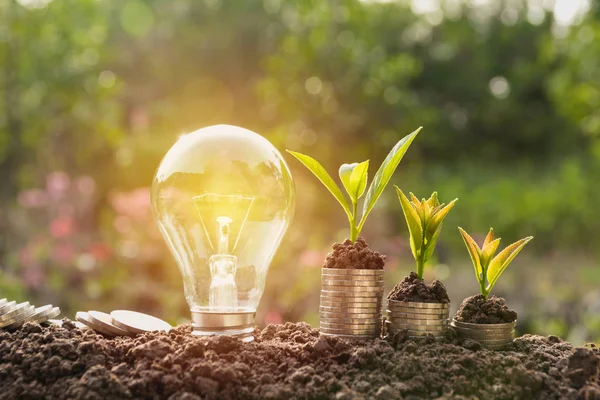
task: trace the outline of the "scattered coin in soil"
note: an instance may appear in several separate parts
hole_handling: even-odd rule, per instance
[[[6,326],[6,329],[14,329],[19,327],[23,325],[35,312],[35,306],[30,306],[29,308],[25,309],[22,313],[15,317],[12,323]]]
[[[47,312],[44,312],[43,315],[36,316],[38,309],[36,309],[36,314],[30,317],[29,321],[34,322],[41,323],[46,321],[51,318],[54,318],[60,315],[61,311],[59,307],[54,307],[50,305],[51,309]]]
[[[87,312],[90,321],[96,326],[101,326],[105,330],[110,332],[115,335],[122,336],[130,336],[131,333],[115,325],[112,318],[109,314],[97,311],[92,310]]]
[[[130,332],[138,334],[139,333],[158,331],[168,331],[172,328],[170,324],[158,318],[145,314],[137,312],[124,310],[111,311],[111,316],[115,325]]]
[[[94,324],[87,312],[76,312],[76,319],[77,321],[91,329],[110,337],[117,336],[110,331],[104,328],[103,326]]]
[[[25,310],[29,308],[30,306],[29,302],[23,302],[16,305],[8,312],[0,316],[0,325],[4,322],[13,320],[16,316],[20,314]]]

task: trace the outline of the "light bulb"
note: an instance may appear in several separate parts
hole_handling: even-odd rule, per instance
[[[204,128],[182,136],[167,153],[158,167],[152,186],[152,205],[154,217],[161,232],[179,267],[183,280],[185,296],[192,313],[193,334],[198,336],[223,334],[237,336],[247,341],[252,340],[255,312],[264,291],[268,268],[292,217],[294,210],[294,186],[289,169],[279,151],[267,140],[254,132],[235,126],[219,125]]]

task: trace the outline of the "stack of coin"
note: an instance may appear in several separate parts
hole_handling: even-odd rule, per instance
[[[386,329],[389,334],[392,334],[407,328],[409,337],[413,338],[421,336],[426,336],[430,334],[437,338],[443,338],[448,328],[449,304],[444,303],[405,302],[401,301],[389,300],[386,312]]]
[[[380,336],[381,328],[382,297],[384,289],[383,270],[322,268],[322,287],[320,299],[320,334],[339,336],[354,339],[366,339]]]
[[[0,328],[5,329],[13,329],[21,327],[26,322],[35,322],[39,323],[44,322],[59,315],[60,313],[60,309],[51,305],[47,305],[37,308],[28,302],[16,303],[16,301],[9,301],[6,299],[0,299]]]
[[[87,312],[76,312],[76,320],[80,323],[89,328],[108,337],[123,336],[133,336],[141,333],[157,331],[168,331],[172,328],[170,324],[155,317],[137,312],[124,310],[117,310],[113,311],[109,314],[91,310]]]
[[[485,347],[491,350],[501,350],[513,341],[517,321],[509,323],[489,324],[480,324],[459,322],[453,319],[451,325],[456,330],[458,338],[466,339],[468,338],[479,342]]]

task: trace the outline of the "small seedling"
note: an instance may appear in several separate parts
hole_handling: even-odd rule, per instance
[[[459,226],[459,229],[470,255],[480,287],[481,293],[487,301],[490,292],[500,276],[510,263],[524,247],[533,237],[531,236],[522,239],[508,246],[494,257],[500,242],[500,238],[494,239],[493,229],[491,227],[481,249],[471,236]]]
[[[307,167],[325,186],[342,206],[348,218],[350,225],[350,241],[355,242],[363,227],[367,217],[384,190],[408,148],[423,127],[419,128],[399,141],[388,154],[375,175],[366,193],[360,220],[358,220],[358,202],[366,190],[368,175],[369,160],[360,163],[344,164],[339,168],[339,176],[350,200],[349,204],[340,188],[318,161],[306,155],[288,150],[287,151]]]
[[[440,204],[438,198],[436,191],[429,198],[420,200],[410,192],[412,202],[405,196],[401,189],[395,186],[402,209],[406,220],[410,235],[410,245],[412,253],[415,259],[417,268],[416,272],[419,279],[423,279],[424,267],[433,254],[435,246],[441,232],[442,223],[458,199],[453,200],[448,204]]]

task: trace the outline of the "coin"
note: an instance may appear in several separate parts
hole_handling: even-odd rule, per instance
[[[380,293],[367,293],[367,297],[359,293],[355,293],[355,296],[349,296],[346,294],[334,295],[329,293],[321,293],[320,299],[325,301],[340,302],[350,302],[363,303],[375,303],[381,306],[383,304]]]
[[[457,321],[453,318],[453,325],[459,328],[464,328],[481,331],[509,331],[514,330],[517,320],[511,323],[491,324],[484,324],[466,323]]]
[[[321,318],[338,318],[342,317],[363,318],[374,318],[379,319],[380,317],[381,316],[377,313],[369,313],[361,312],[363,313],[355,312],[340,313],[338,312],[332,313],[330,312],[320,311],[319,314]]]
[[[321,318],[321,322],[337,324],[362,324],[369,323],[367,324],[381,323],[380,319],[368,318],[353,318],[341,317],[339,318]]]
[[[61,312],[59,307],[55,307],[51,306],[52,308],[44,314],[37,317],[35,317],[35,314],[29,318],[30,323],[31,322],[35,322],[40,323],[50,320],[49,319],[57,317],[60,313]],[[37,310],[36,308],[36,312],[37,314]],[[45,307],[47,306],[42,306]]]
[[[410,308],[429,309],[449,309],[449,303],[436,303],[414,302],[408,302],[392,300],[388,300],[389,307],[406,307]]]
[[[10,325],[6,326],[6,329],[13,329],[17,328],[21,326],[27,321],[29,317],[35,313],[35,306],[31,306],[27,309],[26,309],[20,314],[15,317],[13,321]]]
[[[172,328],[170,324],[158,318],[145,314],[137,312],[124,310],[111,311],[111,316],[115,325],[132,333],[143,333],[163,330],[164,331],[168,331]]]
[[[380,331],[380,326],[372,325],[358,325],[356,324],[352,325],[330,324],[321,324],[319,329],[332,330],[352,330],[348,333],[359,333],[355,330],[365,330],[361,333],[371,333]]]
[[[8,302],[6,298],[2,298],[4,299],[0,299],[0,306],[2,306]]]
[[[384,289],[384,286],[376,287],[357,287],[347,286],[331,285],[327,285],[323,284],[322,289],[327,291],[353,293],[383,293]]]
[[[322,274],[343,275],[383,275],[384,271],[381,269],[351,269],[329,268],[322,268]]]
[[[422,314],[400,313],[391,313],[387,309],[385,315],[390,319],[395,319],[400,320],[404,319],[409,320],[434,320],[436,321],[442,319],[448,319],[448,316],[443,314],[441,315]]]
[[[405,308],[392,308],[388,307],[388,311],[393,314],[398,313],[398,314],[403,313],[418,315],[444,315],[449,316],[449,310],[431,309],[427,309]]]
[[[395,324],[391,324],[392,327],[398,329],[407,329],[410,331],[426,332],[437,333],[445,332],[447,330],[447,326],[436,326],[438,327],[430,326],[423,326],[407,325]]]
[[[131,336],[131,333],[115,325],[114,325],[112,317],[106,313],[91,310],[87,313],[91,322],[96,326],[102,326],[102,328],[116,335],[123,336]]]
[[[356,335],[368,335],[379,336],[380,332],[380,328],[370,329],[351,329],[347,328],[345,329],[341,329],[325,328],[320,328],[320,332],[328,333],[333,334]]]
[[[379,335],[347,335],[343,334],[327,333],[322,331],[321,330],[320,335],[327,336],[333,336],[349,340],[370,340],[374,339],[374,338]]]
[[[458,334],[461,338],[482,339],[495,339],[508,338],[508,337],[512,338],[514,334],[514,330],[512,331],[503,331],[499,332],[487,331],[482,331],[470,330],[462,328],[458,328],[451,324],[452,327],[456,330]]]
[[[2,306],[0,306],[0,315],[3,315],[11,311],[16,305],[16,301],[11,301],[9,302],[8,302]]]
[[[52,305],[46,305],[39,307],[35,308],[35,312],[29,318],[30,321],[35,320],[39,318],[44,317],[52,311],[53,307]]]
[[[394,319],[388,319],[391,323],[399,325],[425,326],[448,326],[448,319],[430,320],[422,320],[402,319],[398,319],[392,318]]]
[[[361,308],[369,309],[374,308],[382,309],[382,305],[375,302],[366,302],[344,301],[335,301],[325,300],[321,299],[320,305],[324,307],[331,307],[338,308],[342,307]]]
[[[110,337],[114,337],[116,335],[111,332],[103,328],[102,326],[94,324],[91,319],[88,313],[86,312],[77,312],[76,315],[76,320],[82,324],[98,332]]]
[[[487,340],[479,339],[472,339],[479,342],[484,345],[505,345],[510,343],[514,340],[511,338],[506,338],[504,339],[491,339]]]
[[[375,307],[368,308],[358,307],[349,307],[351,306],[346,307],[342,306],[338,307],[327,307],[321,305],[319,308],[320,311],[335,313],[372,313],[381,314],[381,308]]]
[[[322,273],[322,279],[332,280],[336,280],[340,279],[342,280],[363,281],[379,281],[383,280],[383,274],[379,275],[344,275],[334,274]]]
[[[0,316],[0,323],[4,322],[5,321],[13,320],[15,316],[19,315],[21,313],[25,310],[29,308],[30,306],[29,302],[23,302],[16,305],[12,308],[11,307],[10,311]]]
[[[345,286],[354,287],[383,287],[384,285],[383,280],[379,281],[363,281],[341,280],[329,280],[331,279],[325,280],[325,279],[321,281],[323,286],[329,285],[330,286],[340,286],[347,287]]]

